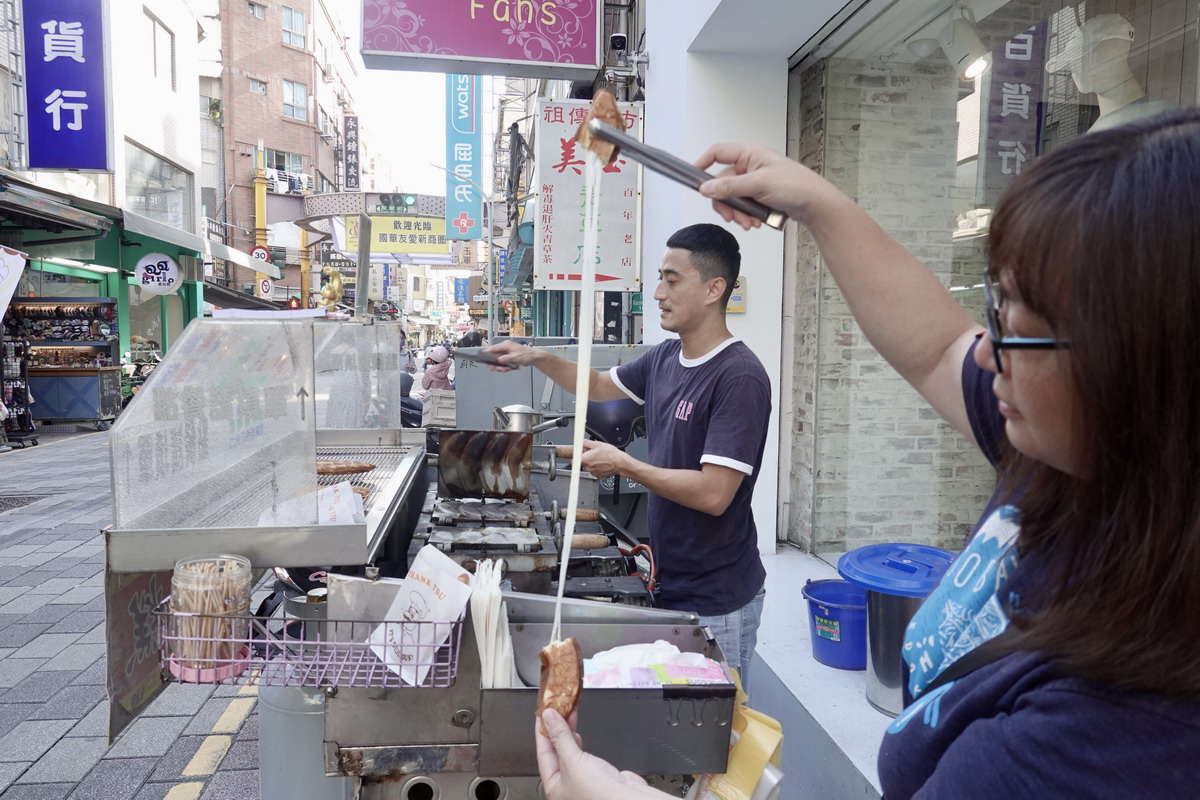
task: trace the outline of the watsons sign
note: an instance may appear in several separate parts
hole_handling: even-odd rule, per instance
[[[403,4],[390,0],[363,0],[363,59],[366,67],[373,68],[569,79],[591,79],[604,63],[601,44],[602,0],[407,0]]]
[[[483,198],[478,188],[481,178],[482,155],[481,150],[481,106],[480,102],[481,78],[475,75],[447,74],[446,79],[447,96],[446,143],[447,180],[445,196],[446,239],[475,240],[483,238]]]
[[[176,261],[167,255],[160,253],[151,253],[141,258],[135,268],[134,275],[138,285],[145,291],[154,294],[161,295],[170,294],[176,291],[180,283],[180,270]]]

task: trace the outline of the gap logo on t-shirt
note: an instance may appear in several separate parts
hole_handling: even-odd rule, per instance
[[[1003,632],[1009,621],[996,593],[1017,567],[1018,558],[1014,544],[1020,529],[1018,509],[1012,505],[1002,505],[990,515],[915,615],[906,632],[903,656],[910,672],[908,689],[914,699],[944,670],[960,657]]]

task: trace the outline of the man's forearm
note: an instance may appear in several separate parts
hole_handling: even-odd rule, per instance
[[[715,516],[722,514],[727,509],[740,480],[740,476],[734,483],[703,470],[661,468],[646,463],[630,456],[623,466],[620,475],[641,484],[659,496],[683,506]]]

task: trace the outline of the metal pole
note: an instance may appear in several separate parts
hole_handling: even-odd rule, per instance
[[[494,227],[492,218],[493,210],[490,199],[485,198],[485,216],[487,227],[488,257],[489,318],[489,327],[488,344],[495,344],[498,336],[498,325],[496,319],[496,309],[497,295],[496,290],[497,264],[494,256],[493,241],[493,233]]]

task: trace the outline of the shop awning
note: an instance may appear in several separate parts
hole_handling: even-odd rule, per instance
[[[437,327],[440,323],[432,319],[418,316],[411,315],[406,317],[406,319],[409,323],[421,326]]]
[[[109,230],[113,224],[108,218],[81,210],[58,200],[55,193],[45,192],[27,188],[9,180],[0,180],[0,210],[27,217],[59,225],[65,224],[82,230],[88,229],[103,232]]]
[[[211,281],[205,280],[203,288],[204,301],[222,308],[254,309],[277,310],[281,307],[276,303],[269,300],[229,289]]]
[[[256,261],[247,254],[227,246],[187,232],[176,229],[168,225],[135,213],[122,210],[122,219],[125,230],[140,235],[160,240],[201,254],[234,262],[244,267],[263,273],[276,280],[282,277],[278,268],[270,262]]]

